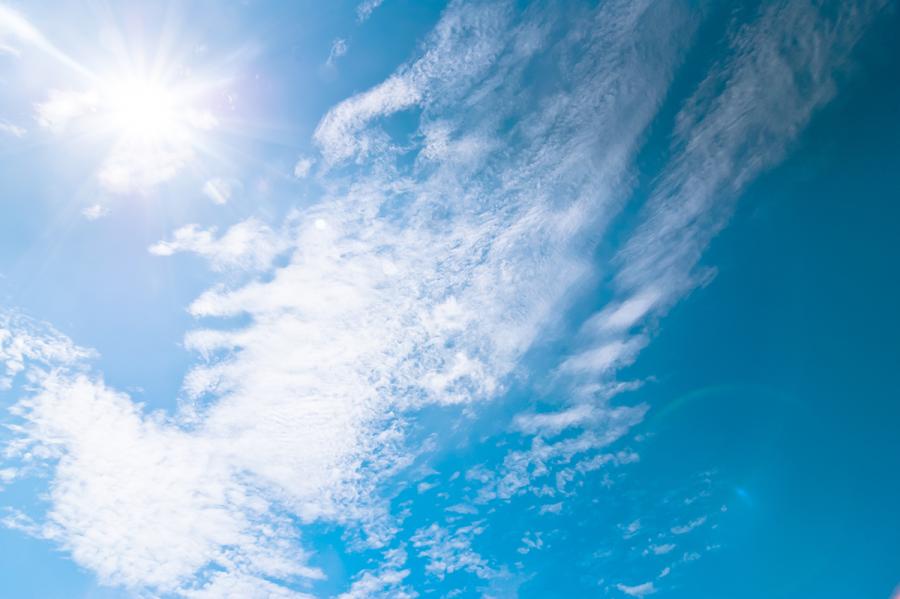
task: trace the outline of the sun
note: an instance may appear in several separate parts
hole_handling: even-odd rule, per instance
[[[188,79],[142,76],[135,70],[97,78],[90,96],[93,104],[84,124],[93,134],[111,142],[109,153],[98,170],[97,177],[104,188],[115,193],[147,192],[158,184],[172,178],[201,154],[210,155],[211,143],[210,135],[219,123],[215,114],[206,108],[212,88],[198,77]]]
[[[103,109],[110,128],[121,137],[127,140],[140,143],[153,143],[177,137],[183,126],[179,115],[188,107],[179,104],[176,92],[160,82],[132,77],[109,82],[101,96],[104,105]]]
[[[183,141],[195,124],[191,116],[194,111],[186,94],[176,86],[155,79],[132,76],[111,78],[105,81],[100,94],[101,104],[98,116],[104,120],[104,127],[121,140],[131,144],[150,145]]]
[[[191,47],[177,42],[173,32],[163,31],[157,47],[133,45],[126,34],[110,22],[100,64],[84,64],[56,49],[54,56],[75,72],[67,89],[50,88],[45,100],[35,104],[36,118],[41,126],[95,153],[98,164],[94,174],[102,190],[116,195],[149,196],[159,184],[171,180],[188,166],[221,158],[228,148],[220,127],[222,118],[229,132],[240,131],[235,127],[233,95],[229,91],[233,81],[230,65],[193,64],[201,58]]]

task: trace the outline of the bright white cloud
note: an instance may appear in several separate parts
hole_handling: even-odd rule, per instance
[[[478,524],[449,529],[435,523],[419,530],[412,536],[412,546],[419,550],[419,556],[428,560],[425,568],[427,572],[442,580],[449,574],[460,571],[467,571],[483,579],[490,579],[498,573],[489,566],[485,559],[472,549],[472,540],[483,532],[484,528]]]
[[[623,341],[615,340],[607,342],[597,347],[586,349],[564,360],[560,366],[560,370],[565,373],[574,375],[591,373],[592,374],[608,374],[631,362],[642,347],[646,345],[647,339],[642,336],[636,336]]]
[[[94,571],[104,583],[169,591],[181,589],[186,596],[226,596],[209,590],[227,588],[266,589],[258,575],[280,579],[321,578],[321,571],[305,566],[294,525],[277,517],[277,508],[235,470],[219,440],[183,430],[160,414],[146,414],[131,399],[106,387],[103,382],[80,373],[82,361],[91,355],[57,333],[21,317],[4,313],[0,330],[0,357],[7,368],[6,386],[16,373],[28,371],[33,393],[13,406],[12,412],[18,419],[16,439],[6,447],[6,458],[17,458],[26,468],[51,459],[54,484],[47,498],[50,508],[39,525],[20,514],[6,524],[56,542],[69,551],[77,562]],[[196,577],[208,566],[224,567],[225,571]],[[242,597],[276,596],[255,591]],[[283,597],[303,597],[283,591]]]
[[[609,306],[589,319],[582,328],[594,334],[611,333],[626,330],[638,324],[645,315],[655,306],[661,295],[656,289],[650,288],[640,292],[622,302]]]
[[[216,237],[216,228],[202,229],[194,224],[184,226],[175,231],[171,240],[160,241],[149,248],[150,253],[160,256],[169,256],[179,252],[188,252],[195,253],[209,260],[215,270],[237,269],[254,270],[263,270],[269,267],[276,256],[287,248],[287,240],[259,221],[252,218],[231,226],[224,234]]]
[[[427,50],[420,59],[403,67],[382,83],[339,104],[328,112],[319,125],[314,136],[328,165],[338,163],[354,157],[367,156],[374,152],[385,148],[386,141],[378,128],[366,129],[372,121],[422,103],[433,104],[447,104],[457,98],[491,67],[496,65],[496,59],[504,47],[506,41],[514,38],[523,31],[512,30],[509,11],[503,3],[489,3],[484,5],[456,6],[445,12],[429,39]],[[514,49],[525,53],[519,58],[524,59],[536,49],[520,46]],[[534,37],[531,31],[523,32]]]
[[[16,377],[25,371],[27,363],[31,363],[44,367],[60,364],[77,363],[94,355],[91,351],[78,347],[67,338],[51,327],[34,321],[20,314],[0,308],[0,365],[4,369],[0,374],[0,390],[10,389]]]
[[[627,596],[640,598],[657,592],[653,582],[646,582],[634,586],[630,586],[623,584],[617,584],[616,588]]]
[[[328,162],[335,162],[349,158],[355,154],[367,150],[372,141],[362,138],[359,134],[369,120],[376,117],[393,113],[413,105],[420,99],[420,92],[413,83],[403,77],[394,76],[373,89],[340,104],[325,117],[316,129],[315,138],[321,144],[324,156]]]
[[[111,154],[98,171],[97,178],[101,185],[109,191],[118,194],[143,193],[172,178],[188,164],[195,155],[189,144],[167,144],[166,146],[153,149],[127,146],[119,148]]]
[[[412,599],[418,595],[415,591],[407,587],[404,583],[411,571],[404,567],[407,557],[406,551],[400,548],[387,551],[384,560],[376,570],[367,570],[358,575],[347,592],[339,595],[337,599]]]

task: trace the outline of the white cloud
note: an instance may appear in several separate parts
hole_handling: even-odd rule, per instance
[[[87,220],[92,221],[97,220],[106,216],[109,214],[109,208],[100,204],[94,204],[87,207],[82,210],[82,214]]]
[[[363,0],[357,7],[356,11],[358,20],[361,22],[367,20],[376,9],[382,4],[384,0]]]
[[[567,438],[550,444],[541,437],[534,437],[528,449],[511,451],[506,454],[500,466],[490,470],[476,467],[467,472],[467,478],[481,483],[476,499],[477,503],[486,503],[498,500],[508,500],[514,496],[528,492],[538,495],[565,493],[567,484],[578,474],[584,474],[598,469],[607,464],[617,465],[630,463],[636,460],[636,455],[629,452],[603,453],[597,452],[618,440],[633,426],[642,420],[647,406],[639,406],[634,408],[620,407],[610,414],[603,426],[597,426],[597,431],[587,431],[576,437]],[[545,491],[545,480],[557,474],[557,488]],[[583,461],[579,462],[573,467],[568,466],[575,456],[589,456]]]
[[[816,109],[826,103],[834,94],[833,76],[844,66],[852,48],[881,3],[871,3],[863,7],[841,5],[833,17],[826,16],[808,2],[767,5],[753,25],[735,29],[730,38],[733,53],[718,63],[678,114],[674,147],[684,148],[665,171],[643,210],[644,220],[618,257],[622,268],[616,279],[620,288],[628,294],[653,286],[660,295],[656,304],[665,304],[703,281],[705,273],[694,270],[701,254],[713,236],[726,224],[740,191],[759,173],[777,163]],[[759,85],[760,81],[777,82],[772,85]]]
[[[637,519],[624,526],[619,527],[624,530],[624,538],[627,539],[633,537],[641,528],[641,519]]]
[[[668,553],[677,547],[673,544],[669,543],[670,544],[654,545],[650,548],[654,555],[663,555]]]
[[[263,270],[269,267],[276,256],[287,248],[287,240],[259,221],[252,218],[234,225],[223,234],[217,237],[215,228],[203,229],[194,224],[184,226],[175,231],[171,240],[161,241],[148,248],[150,253],[161,256],[169,256],[179,252],[188,252],[195,253],[209,260],[214,270],[223,270],[235,268],[249,270]]]
[[[294,167],[293,173],[296,178],[306,178],[310,173],[314,163],[313,159],[306,157],[300,157]]]
[[[547,435],[553,435],[573,426],[579,426],[594,419],[597,411],[596,407],[588,404],[581,404],[560,412],[533,414],[520,414],[515,417],[514,426],[519,431],[530,434],[541,433]]]
[[[394,76],[365,93],[345,101],[329,112],[316,129],[315,138],[322,147],[323,155],[328,162],[335,162],[349,158],[355,154],[367,149],[371,142],[358,136],[368,121],[378,116],[390,114],[413,105],[420,99],[420,91],[407,78]]]
[[[100,105],[100,96],[97,92],[92,90],[85,91],[55,90],[49,92],[47,99],[35,105],[36,120],[40,126],[58,132],[63,132],[77,119],[96,111]]]
[[[673,527],[671,529],[672,534],[679,535],[687,534],[689,532],[702,525],[706,522],[707,518],[706,516],[701,516],[691,521],[686,524]]]
[[[731,35],[733,53],[715,65],[696,93],[686,103],[678,115],[672,158],[641,212],[637,227],[614,261],[616,299],[588,320],[582,328],[582,347],[560,365],[558,372],[564,376],[610,379],[620,367],[631,362],[648,341],[645,331],[630,331],[652,314],[660,314],[688,291],[708,280],[709,272],[697,269],[697,263],[708,243],[725,224],[741,191],[760,171],[778,162],[815,110],[834,95],[832,79],[874,13],[878,2],[861,10],[844,6],[835,18],[840,28],[806,2],[766,7],[752,24],[736,28]],[[579,424],[589,410],[577,404],[552,415],[525,416],[516,421],[523,430],[538,433],[540,424],[549,430]],[[758,81],[778,81],[779,85],[761,86]],[[802,30],[803,44],[792,44]],[[687,532],[690,528],[676,526],[675,530]],[[521,452],[510,452],[509,457],[521,456]],[[488,486],[485,493],[496,492]]]
[[[407,557],[406,551],[401,548],[386,551],[384,560],[377,569],[364,571],[356,577],[348,591],[339,595],[337,599],[411,599],[419,595],[415,591],[407,587],[404,583],[411,571],[404,567]]]
[[[613,304],[593,316],[584,324],[583,329],[596,334],[611,333],[629,329],[636,324],[655,306],[661,295],[657,290],[652,287],[641,291],[633,296],[619,303]]]
[[[0,132],[18,138],[22,138],[28,131],[24,128],[5,121],[0,121]]]
[[[411,539],[413,546],[419,550],[419,556],[428,560],[424,570],[442,580],[449,574],[460,571],[467,571],[483,579],[490,579],[498,573],[490,567],[485,559],[472,549],[472,541],[485,530],[478,523],[451,530],[435,523],[414,532]]]
[[[609,399],[618,389],[615,387],[594,391],[590,397],[590,401],[579,403],[557,412],[533,413],[521,413],[515,416],[513,422],[513,428],[521,433],[551,437],[571,428],[580,428],[605,427],[635,409],[628,407],[611,407],[607,404]],[[605,395],[599,394],[605,391]]]
[[[235,188],[239,187],[239,183],[233,180],[218,178],[213,178],[204,183],[202,191],[214,203],[222,205],[227,203],[230,199]]]
[[[607,342],[600,346],[584,350],[575,355],[568,358],[561,363],[560,368],[561,372],[574,375],[583,374],[607,374],[631,362],[642,347],[646,345],[646,337],[636,336],[624,341],[616,340]]]
[[[0,390],[10,389],[15,378],[26,370],[26,366],[30,363],[43,367],[78,363],[92,356],[93,352],[77,346],[53,328],[12,311],[0,308],[0,365],[4,369],[0,374]]]
[[[229,571],[213,573],[208,581],[199,587],[182,590],[180,594],[188,599],[314,599],[315,595],[291,590],[258,576],[239,574]]]
[[[331,109],[319,125],[314,136],[328,164],[340,162],[359,155],[366,155],[382,145],[378,131],[363,131],[372,120],[412,107],[423,101],[449,102],[493,65],[506,40],[510,38],[509,13],[501,3],[489,3],[481,6],[454,6],[444,14],[429,38],[426,51],[420,59],[400,69],[388,79],[369,90],[346,100]]]
[[[641,584],[633,586],[630,586],[622,584],[617,584],[616,588],[627,596],[640,598],[657,592],[657,590],[652,582],[646,582]]]
[[[338,38],[333,40],[326,63],[326,66],[333,67],[337,59],[345,55],[349,48],[347,41],[342,38]]]
[[[191,145],[183,141],[150,148],[128,145],[117,147],[102,165],[97,174],[97,179],[106,190],[117,194],[144,193],[162,183],[171,179],[193,159],[194,153]]]
[[[272,506],[237,481],[217,440],[185,433],[168,425],[157,416],[143,414],[127,396],[110,391],[100,382],[81,376],[70,378],[53,374],[42,379],[40,392],[16,404],[15,411],[24,421],[24,432],[31,441],[27,450],[57,457],[50,497],[51,507],[41,535],[64,545],[78,562],[96,572],[103,582],[174,590],[208,563],[239,569],[242,564],[272,577],[318,576],[314,570],[298,565],[293,529],[287,522],[273,528]]]
[[[186,596],[228,596],[222,589],[265,589],[269,584],[273,592],[238,593],[243,597],[303,597],[262,581],[259,576],[283,579],[322,577],[321,571],[304,565],[305,553],[297,544],[297,531],[291,522],[278,516],[278,508],[228,463],[227,441],[183,430],[161,414],[147,414],[128,397],[79,372],[88,353],[54,331],[15,314],[3,313],[0,331],[0,359],[7,366],[7,384],[16,373],[27,371],[32,393],[14,405],[11,412],[18,420],[15,439],[5,447],[6,459],[17,458],[27,469],[51,459],[54,482],[46,499],[50,507],[39,524],[20,512],[5,519],[6,525],[55,542],[67,549],[78,563],[94,571],[103,583],[180,592]],[[197,578],[197,572],[213,565],[226,570]]]
[[[562,512],[563,506],[563,502],[558,502],[551,504],[547,504],[540,507],[539,514],[541,515],[548,514],[558,514]]]
[[[423,481],[419,483],[416,487],[418,493],[421,494],[425,493],[438,485],[435,483],[431,483]]]

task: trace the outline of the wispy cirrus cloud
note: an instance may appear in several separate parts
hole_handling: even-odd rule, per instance
[[[0,390],[10,389],[16,377],[25,372],[27,364],[34,364],[40,367],[51,367],[56,364],[78,363],[92,356],[94,352],[77,346],[69,339],[48,325],[41,323],[19,313],[0,308],[0,363],[5,371],[0,378]]]
[[[337,599],[412,599],[419,595],[405,583],[411,571],[405,567],[407,559],[407,552],[403,547],[386,551],[385,555],[378,568],[374,570],[365,570],[358,575],[346,592],[339,595]]]
[[[384,0],[363,0],[357,7],[356,11],[358,20],[361,22],[367,20],[376,9],[381,6]]]
[[[0,132],[18,138],[24,137],[27,132],[26,128],[4,121],[0,121]]]
[[[325,63],[327,67],[334,67],[337,60],[343,56],[348,52],[349,48],[347,40],[343,38],[337,38],[332,43],[326,63]]]
[[[490,579],[497,574],[490,568],[485,559],[472,549],[472,540],[484,531],[483,527],[477,523],[449,530],[437,524],[433,524],[416,532],[411,539],[414,547],[419,549],[419,555],[427,559],[426,571],[441,579],[460,570],[468,571],[483,579]]]

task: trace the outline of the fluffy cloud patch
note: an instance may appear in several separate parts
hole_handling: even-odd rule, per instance
[[[641,598],[656,593],[657,590],[653,582],[646,582],[641,584],[630,586],[621,583],[616,585],[617,589],[627,596]]]
[[[306,157],[301,157],[295,165],[293,170],[294,176],[300,179],[306,178],[310,173],[314,163],[313,159]]]
[[[175,231],[172,239],[161,241],[148,248],[150,253],[160,256],[168,256],[181,252],[195,253],[207,259],[215,270],[223,270],[236,268],[248,270],[263,270],[269,267],[275,257],[287,248],[287,240],[256,219],[248,219],[229,228],[224,234],[216,237],[216,228],[203,229],[193,224],[182,227]]]

